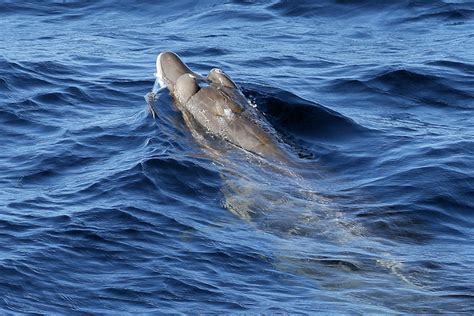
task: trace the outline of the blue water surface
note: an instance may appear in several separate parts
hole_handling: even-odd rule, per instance
[[[0,313],[279,313],[474,313],[474,2],[458,0],[417,1],[413,0],[236,1],[0,1]],[[222,67],[240,86],[291,153],[292,163],[275,164],[215,140],[205,144],[188,128],[165,89],[156,97],[157,119],[150,117],[144,97],[153,87],[156,55],[166,50],[176,51],[194,71],[205,74],[213,67]]]

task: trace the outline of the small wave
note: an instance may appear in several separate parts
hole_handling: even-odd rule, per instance
[[[298,17],[304,17],[306,18],[318,16],[335,17],[345,17],[345,18],[353,16],[373,15],[378,12],[382,12],[385,10],[394,10],[402,8],[407,8],[407,2],[404,3],[397,0],[383,1],[384,2],[364,0],[363,1],[351,0],[334,0],[316,1],[307,0],[295,2],[287,0],[279,0],[269,6],[270,10],[278,12],[283,16]],[[410,4],[412,1],[408,1]]]
[[[416,102],[417,105],[428,105],[446,107],[454,107],[467,109],[474,107],[474,96],[467,92],[456,88],[457,84],[446,78],[442,78],[437,76],[405,69],[397,69],[382,73],[363,83],[372,88],[396,96],[400,96]]]
[[[253,68],[266,68],[286,66],[296,68],[309,68],[313,69],[324,68],[337,65],[337,63],[322,58],[314,59],[305,59],[301,56],[290,56],[288,55],[284,56],[277,56],[279,57],[267,56],[261,57],[257,59],[250,59],[243,62]],[[269,37],[273,36],[272,34],[268,34]]]
[[[398,24],[420,22],[426,22],[430,21],[437,22],[450,22],[457,23],[471,19],[474,14],[474,11],[471,4],[464,2],[451,3],[444,1],[434,1],[430,2],[422,3],[411,2],[406,7],[402,7],[403,11],[400,11],[399,16],[395,15],[393,20],[389,23],[394,24]]]
[[[74,12],[78,17],[98,9],[101,5],[88,1],[82,0],[70,0],[64,1],[48,0],[46,1],[31,3],[33,2],[23,2],[7,1],[0,4],[0,12],[3,14],[28,14],[36,16],[53,16],[68,17],[68,13]],[[79,16],[78,11],[82,13]],[[104,4],[108,2],[104,0]]]
[[[15,136],[15,142],[17,142],[17,145],[34,140],[34,135],[53,135],[61,132],[62,128],[46,123],[41,122],[34,119],[22,113],[14,113],[7,111],[0,110],[0,122],[2,125],[0,129],[5,135]]]
[[[450,60],[446,59],[447,60],[437,60],[428,62],[427,65],[434,66],[442,67],[456,70],[460,72],[461,73],[465,73],[470,75],[474,75],[474,65],[464,62]]]
[[[277,12],[282,16],[311,18],[312,17],[324,17],[331,18],[342,17],[346,18],[366,16],[372,20],[378,16],[380,20],[388,21],[389,24],[399,24],[430,19],[449,21],[454,21],[467,20],[472,17],[473,13],[472,7],[467,3],[448,3],[442,0],[431,1],[423,3],[414,0],[402,1],[395,0],[385,1],[371,1],[365,0],[361,1],[351,0],[328,0],[315,2],[313,1],[299,1],[296,3],[286,0],[279,0],[268,6],[269,10]],[[394,12],[387,20],[386,12]]]
[[[188,198],[207,199],[212,198],[212,195],[217,193],[220,188],[220,182],[218,174],[214,171],[199,165],[192,161],[181,161],[169,158],[151,158],[140,163],[144,173],[156,181],[158,181],[157,186],[162,191],[168,192],[167,195],[180,194],[185,191]],[[187,170],[186,173],[182,171]]]
[[[223,8],[215,8],[211,5],[208,10],[200,10],[198,14],[193,14],[192,18],[196,21],[195,24],[206,25],[220,25],[220,22],[224,20],[235,24],[244,22],[252,22],[259,21],[257,22],[270,21],[273,17],[271,14],[257,10],[247,9],[249,10],[243,10],[243,8],[239,8],[239,10],[236,10],[231,7]],[[228,24],[223,24],[217,29],[224,31],[228,29]]]
[[[8,80],[2,77],[0,77],[0,91],[1,91],[5,94],[6,94],[10,91],[10,87],[8,83]]]
[[[181,55],[185,57],[192,56],[198,56],[202,57],[207,56],[211,57],[218,56],[223,56],[229,54],[230,52],[228,49],[215,47],[209,48],[211,47],[197,47],[190,50],[185,50]]]
[[[300,138],[305,138],[315,140],[322,140],[348,138],[361,135],[369,130],[359,125],[352,120],[330,109],[316,103],[306,100],[295,95],[290,92],[274,88],[249,86],[244,92],[253,98],[260,109],[271,122],[277,130],[283,133],[288,133]]]
[[[375,200],[379,195],[381,200],[393,201],[389,204],[379,204],[372,202],[372,207],[356,215],[365,218],[364,223],[380,236],[388,234],[387,238],[403,240],[409,242],[426,243],[434,239],[433,232],[437,232],[457,238],[465,238],[466,228],[472,225],[473,219],[468,210],[474,207],[470,201],[464,198],[472,192],[472,177],[463,173],[454,171],[438,165],[413,168],[384,177],[362,186],[365,192],[370,192]],[[433,179],[437,179],[435,188],[431,184]],[[373,220],[366,220],[370,216]]]

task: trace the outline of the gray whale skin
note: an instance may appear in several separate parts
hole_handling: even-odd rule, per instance
[[[156,60],[156,77],[162,87],[167,87],[177,107],[182,113],[186,120],[192,120],[200,125],[207,132],[217,137],[221,138],[242,149],[268,159],[281,161],[286,160],[287,156],[281,147],[276,133],[269,124],[258,117],[255,110],[239,88],[229,76],[220,69],[216,68],[210,70],[206,78],[192,71],[175,53],[167,51],[159,54]]]

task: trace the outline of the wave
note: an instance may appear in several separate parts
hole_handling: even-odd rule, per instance
[[[466,65],[467,70],[460,64],[453,65],[445,62],[433,62],[432,65],[461,69],[462,74],[447,74],[443,76],[438,72],[435,76],[432,69],[401,69],[379,70],[371,70],[375,75],[367,75],[362,79],[336,79],[331,82],[331,89],[338,91],[348,91],[348,93],[357,93],[365,95],[369,94],[374,98],[377,94],[382,98],[393,98],[395,103],[399,103],[404,106],[430,106],[444,108],[472,109],[474,106],[474,93],[470,92],[468,75],[465,71],[469,71],[469,65]]]
[[[438,60],[427,62],[427,65],[431,66],[435,66],[445,68],[456,70],[458,73],[471,75],[474,74],[474,65],[466,62],[457,61],[446,59]]]
[[[468,21],[473,15],[473,10],[469,3],[439,0],[423,3],[413,0],[402,1],[394,0],[379,2],[365,0],[361,1],[347,0],[327,0],[315,2],[306,0],[295,3],[287,0],[267,1],[256,4],[252,1],[238,0],[231,2],[238,7],[220,9],[218,1],[209,0],[196,3],[192,1],[177,2],[169,1],[163,1],[158,4],[153,1],[138,0],[132,1],[112,1],[92,2],[83,0],[56,1],[52,0],[39,3],[7,2],[0,3],[0,11],[2,15],[26,14],[48,18],[50,22],[58,22],[86,18],[91,15],[123,13],[125,11],[129,14],[163,17],[186,18],[192,16],[206,24],[214,24],[218,19],[253,21],[272,20],[272,11],[283,17],[297,17],[310,18],[314,17],[345,18],[368,16],[372,19],[377,16],[381,20],[385,19],[390,23],[402,24],[408,22],[432,20],[443,21]],[[266,7],[268,12],[261,10],[242,10],[249,4],[260,7]],[[388,11],[396,13],[386,19]],[[187,12],[176,16],[176,12]]]
[[[386,92],[415,100],[419,104],[424,104],[449,107],[470,108],[474,105],[474,96],[462,90],[455,88],[456,84],[438,76],[420,73],[404,69],[397,69],[381,74],[366,83],[380,90]]]
[[[404,242],[426,243],[437,237],[432,232],[441,233],[445,236],[462,239],[466,238],[465,231],[473,225],[474,219],[470,211],[474,206],[470,200],[465,198],[472,193],[474,175],[468,173],[464,170],[456,171],[451,167],[438,163],[441,158],[437,152],[431,163],[425,155],[419,153],[418,159],[421,166],[415,167],[413,162],[403,162],[415,158],[400,157],[392,162],[397,166],[399,170],[385,166],[375,166],[381,169],[395,170],[390,174],[359,186],[358,189],[370,194],[370,198],[366,201],[358,200],[359,205],[365,205],[357,214],[372,231],[391,240],[398,240]],[[442,156],[449,156],[450,147],[443,150]],[[432,186],[433,179],[436,179],[436,186]],[[409,166],[403,169],[403,165]],[[373,205],[368,207],[367,203]]]
[[[348,139],[354,137],[361,136],[370,130],[358,124],[351,119],[346,117],[335,111],[316,103],[302,98],[288,91],[268,87],[253,85],[248,85],[248,87],[244,87],[244,93],[254,100],[258,107],[277,130],[284,134],[289,134],[295,137],[308,140],[327,140]]]
[[[433,19],[453,21],[466,20],[470,19],[474,12],[468,3],[459,2],[455,3],[448,1],[439,0],[427,2],[421,2],[413,0],[403,1],[398,0],[384,1],[371,1],[365,0],[361,1],[351,0],[328,0],[315,2],[313,1],[299,1],[296,3],[286,0],[280,0],[273,3],[268,6],[269,10],[277,12],[283,16],[308,18],[322,16],[322,17],[337,18],[342,17],[347,18],[365,16],[370,16],[370,19],[374,19],[378,15],[391,23],[398,23],[419,21],[429,19]],[[389,11],[393,13],[387,18],[385,14]]]

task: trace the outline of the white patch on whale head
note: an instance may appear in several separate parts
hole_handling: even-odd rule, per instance
[[[157,56],[156,63],[156,71],[155,76],[161,88],[165,87],[167,86],[163,77],[163,72],[161,62],[161,57],[163,53],[161,53]]]

